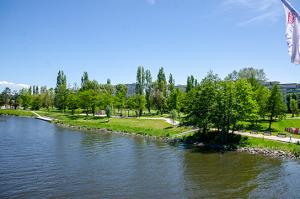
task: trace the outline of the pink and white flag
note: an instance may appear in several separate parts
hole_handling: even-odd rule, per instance
[[[299,14],[291,5],[287,0],[281,0],[284,5],[284,9],[286,14],[286,35],[288,47],[288,52],[291,57],[291,62],[295,64],[300,64],[300,46],[299,48],[300,42],[300,26],[299,21],[300,17]]]

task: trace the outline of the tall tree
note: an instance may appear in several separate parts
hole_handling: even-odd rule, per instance
[[[269,129],[271,129],[272,122],[273,122],[275,118],[280,118],[284,116],[286,111],[286,106],[283,100],[283,97],[282,92],[278,85],[279,84],[275,84],[272,89],[271,92],[270,96],[269,96],[267,108],[269,116]]]
[[[78,97],[79,95],[79,103],[81,108],[85,110],[86,116],[88,116],[89,112],[90,111],[93,104],[93,95],[92,90],[82,90],[81,92],[80,90]]]
[[[82,77],[81,78],[81,89],[86,90],[87,89],[87,85],[89,81],[88,73],[86,72],[84,72]]]
[[[29,89],[25,89],[25,88],[20,91],[21,106],[22,106],[25,111],[31,104],[32,97],[31,92]]]
[[[172,75],[171,73],[169,76],[169,83],[168,81],[169,85],[168,84],[169,93],[171,93],[175,88],[175,80]]]
[[[121,116],[123,115],[122,111],[126,104],[126,96],[128,89],[126,85],[122,84],[118,84],[116,87],[115,99],[116,107],[117,107],[120,112],[121,110]]]
[[[9,105],[9,103],[12,97],[12,93],[10,88],[7,87],[3,90],[2,95],[2,100],[4,103],[4,105]]]
[[[137,95],[142,95],[144,94],[145,86],[145,75],[144,68],[143,66],[139,66],[137,70],[136,85],[135,91]]]
[[[67,95],[68,97],[67,82],[66,77],[63,71],[59,71],[58,73],[56,86],[55,91],[55,104],[58,109],[65,111],[65,110],[67,106]]]
[[[187,83],[186,92],[188,93],[189,92],[198,85],[197,79],[193,77],[195,76],[192,75],[190,77],[189,75],[187,79]]]
[[[298,113],[298,105],[297,100],[293,99],[291,101],[291,107],[292,117],[294,117],[294,115]]]
[[[260,86],[255,92],[255,96],[258,106],[259,110],[258,113],[261,118],[265,118],[265,117],[267,113],[267,108],[268,100],[270,95],[270,91],[267,87],[263,86]]]
[[[188,94],[188,102],[187,104],[188,106],[185,113],[186,113],[186,121],[191,124],[194,125],[198,126],[204,132],[208,132],[211,126],[212,122],[211,123],[213,115],[214,116],[212,111],[215,103],[217,91],[217,83],[220,79],[216,75],[211,72],[210,72],[195,89],[192,89]]]
[[[167,95],[167,84],[166,77],[164,72],[164,68],[162,66],[159,70],[159,72],[157,76],[158,89],[163,93],[164,97],[168,96]]]
[[[74,114],[76,109],[79,108],[79,104],[78,93],[77,95],[76,91],[71,91],[68,96],[68,108],[71,110],[72,114],[73,116]]]
[[[151,112],[152,100],[151,101],[152,86],[153,88],[152,82],[152,78],[150,70],[146,70],[145,74],[145,78],[146,82],[145,84],[146,102],[146,106],[149,113]]]

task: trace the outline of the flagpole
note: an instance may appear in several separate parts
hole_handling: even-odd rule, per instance
[[[297,18],[300,18],[300,16],[297,10],[286,0],[281,0],[282,3],[289,9],[294,13],[292,14],[295,14]]]

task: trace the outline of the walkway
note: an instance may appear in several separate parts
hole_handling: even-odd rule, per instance
[[[262,134],[253,134],[246,132],[233,132],[236,134],[244,136],[259,138],[266,139],[270,140],[283,142],[288,143],[296,143],[300,142],[300,139],[294,138],[287,137],[283,138],[276,136],[270,135],[272,136],[266,136]]]
[[[180,124],[180,122],[175,120],[173,121],[172,119],[168,118],[161,117],[159,118],[153,118],[141,117],[137,119],[139,119],[144,120],[142,119],[147,120],[163,120],[168,123],[172,125],[175,125],[176,126]]]
[[[37,119],[49,122],[53,121],[54,119],[48,117],[44,117],[40,115],[34,111],[31,111],[32,113],[36,115],[36,119]]]
[[[175,137],[181,137],[189,134],[195,132],[199,131],[199,129],[197,128],[195,129],[194,129],[184,132],[180,133],[175,135]]]

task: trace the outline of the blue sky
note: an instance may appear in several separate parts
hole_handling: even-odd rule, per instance
[[[6,82],[22,84],[55,86],[57,72],[61,69],[65,72],[69,84],[78,83],[83,72],[87,71],[92,79],[103,82],[110,78],[113,84],[135,82],[136,69],[140,64],[151,70],[152,75],[156,77],[159,67],[164,66],[166,73],[172,73],[175,78],[177,84],[185,84],[187,76],[192,74],[201,80],[210,69],[222,77],[235,70],[245,67],[252,67],[264,69],[269,80],[278,80],[282,82],[300,82],[300,67],[290,63],[285,37],[285,18],[282,5],[280,0],[25,0],[0,0],[0,84]],[[300,10],[300,2],[296,0],[291,0],[292,5]]]

